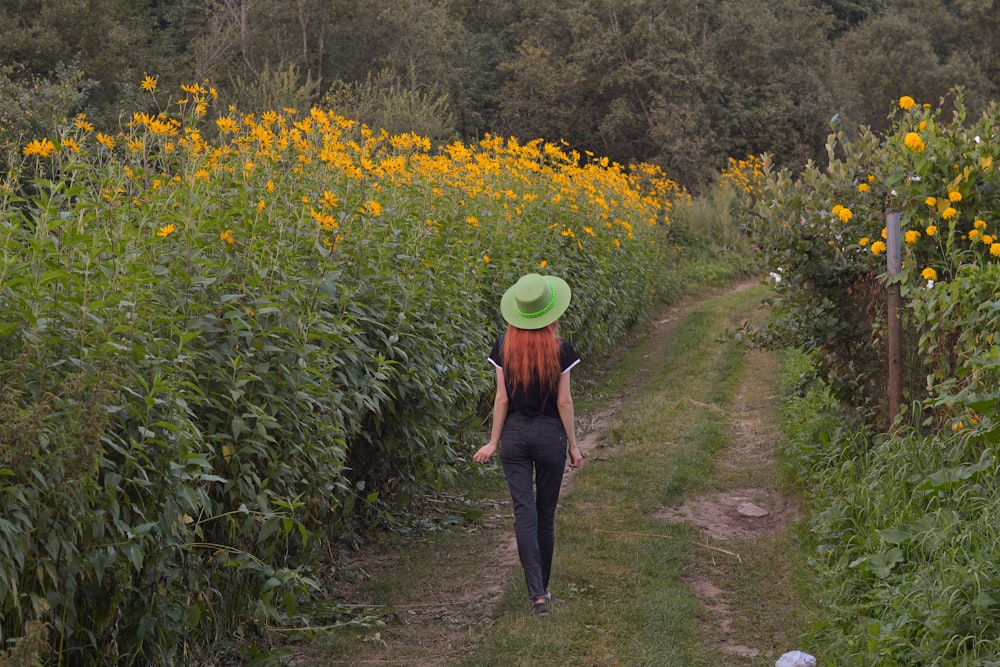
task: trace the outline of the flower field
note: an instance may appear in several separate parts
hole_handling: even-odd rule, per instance
[[[498,295],[523,272],[561,275],[574,286],[574,301],[561,326],[584,357],[607,351],[657,300],[679,292],[685,249],[670,236],[674,209],[690,198],[653,165],[622,166],[554,144],[487,137],[477,144],[436,147],[419,135],[389,135],[324,110],[283,109],[255,115],[221,107],[212,88],[196,83],[168,101],[151,76],[141,84],[161,112],[135,112],[115,135],[97,132],[84,115],[71,119],[51,137],[31,139],[23,148],[21,166],[0,181],[0,619],[0,638],[32,637],[73,664],[196,664],[206,648],[273,624],[341,622],[344,610],[326,598],[313,567],[323,544],[354,539],[424,488],[445,486],[459,473],[487,414],[492,383],[484,357],[500,328]]]
[[[828,143],[829,165],[811,165],[799,175],[766,169],[761,187],[751,189],[754,211],[747,225],[777,283],[773,321],[758,335],[763,342],[802,349],[830,392],[825,400],[826,421],[811,431],[803,422],[811,400],[791,398],[787,419],[799,436],[790,443],[791,456],[810,501],[816,595],[826,613],[812,641],[836,665],[996,665],[1000,584],[995,545],[1000,544],[1000,486],[996,484],[1000,419],[1000,172],[1000,107],[993,103],[979,118],[969,118],[960,93],[934,107],[903,96],[892,114],[893,128],[885,137],[863,132],[853,141],[836,125]],[[903,300],[904,413],[886,430],[886,213],[900,212],[903,268],[898,278]],[[843,405],[860,409],[863,421],[851,420]]]

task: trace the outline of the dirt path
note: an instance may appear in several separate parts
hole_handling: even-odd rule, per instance
[[[770,470],[776,463],[774,447],[779,434],[772,413],[777,397],[773,391],[776,369],[775,355],[765,352],[750,353],[743,381],[730,411],[730,422],[735,433],[734,443],[716,460],[728,482],[720,489],[689,499],[679,506],[666,509],[658,516],[668,522],[687,522],[700,530],[702,543],[711,544],[742,561],[741,548],[749,541],[765,537],[786,526],[797,515],[794,500],[783,495],[778,488],[759,483],[756,477],[773,478]],[[762,648],[744,645],[737,638],[731,592],[727,590],[723,564],[716,563],[695,571],[685,578],[707,612],[706,635],[716,638],[719,653],[731,656],[754,658],[762,654]]]
[[[386,627],[368,632],[364,654],[342,659],[332,658],[330,649],[300,653],[296,664],[315,665],[353,664],[445,666],[474,651],[496,615],[503,595],[520,574],[508,498],[503,496],[490,503],[478,529],[437,544],[423,553],[420,573],[404,573],[399,579],[410,582],[405,590],[391,590],[392,608]],[[699,528],[705,545],[737,557],[744,541],[766,536],[787,523],[795,515],[795,506],[764,481],[773,479],[772,471],[777,430],[774,419],[776,361],[772,355],[757,351],[748,358],[744,378],[730,411],[730,423],[735,434],[734,445],[717,460],[725,486],[661,512],[663,521],[685,521]],[[705,611],[706,635],[717,639],[720,655],[753,658],[762,654],[761,648],[740,643],[732,612],[732,595],[723,568],[706,567],[685,577]],[[356,587],[346,584],[343,592],[362,604],[371,593],[368,580],[385,579],[388,572],[407,569],[407,554],[375,548],[366,550],[355,562],[360,575]],[[611,395],[578,422],[579,444],[585,458],[591,455],[619,414],[623,398]],[[652,359],[662,358],[670,347],[678,325],[700,301],[691,299],[669,308],[649,325],[644,342]],[[563,484],[563,494],[570,494],[578,470],[569,469]],[[751,282],[735,286],[736,291],[757,284]],[[632,382],[629,392],[642,389]]]

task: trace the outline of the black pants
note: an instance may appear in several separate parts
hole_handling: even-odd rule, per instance
[[[529,597],[533,599],[545,597],[551,572],[555,540],[554,519],[567,457],[567,436],[559,418],[546,416],[531,418],[515,413],[506,418],[501,437],[501,460],[513,503],[516,541],[520,560],[523,568]]]

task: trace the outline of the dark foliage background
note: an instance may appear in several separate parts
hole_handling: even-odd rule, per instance
[[[137,86],[146,73],[158,78],[161,90],[206,80],[246,111],[273,105],[335,104],[375,126],[398,124],[422,130],[434,139],[475,139],[486,133],[558,140],[621,162],[651,161],[697,192],[733,157],[770,152],[778,165],[799,168],[810,158],[821,157],[829,120],[836,115],[847,129],[862,125],[884,130],[888,105],[903,94],[934,102],[954,86],[964,87],[972,112],[999,93],[1000,79],[997,50],[1000,15],[994,0],[533,0],[90,0],[1,0],[0,5],[0,155],[50,130],[53,121],[83,110],[99,128],[116,128],[120,111],[148,102]]]

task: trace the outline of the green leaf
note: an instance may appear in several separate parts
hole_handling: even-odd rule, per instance
[[[259,544],[264,542],[276,533],[282,527],[281,517],[269,517],[263,524],[258,534],[257,543]]]
[[[897,545],[901,544],[912,539],[913,535],[912,531],[900,528],[892,528],[878,531],[878,534],[882,541],[888,544]]]
[[[880,578],[884,578],[888,576],[896,566],[904,561],[903,553],[897,546],[885,552],[873,555],[868,558],[868,565],[871,572]]]

